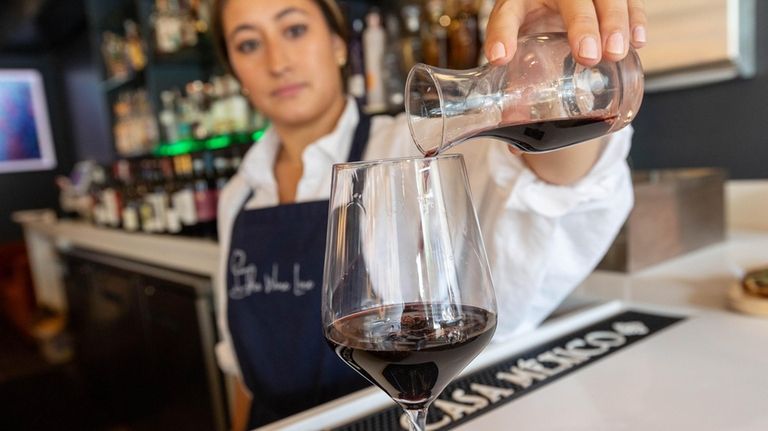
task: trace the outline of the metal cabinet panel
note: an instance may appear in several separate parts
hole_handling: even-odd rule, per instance
[[[215,364],[213,349],[215,338],[209,281],[202,278],[112,257],[74,250],[63,256],[68,268],[66,284],[69,307],[69,328],[75,341],[76,364],[94,408],[94,421],[107,427],[121,426],[139,430],[181,429],[190,430],[226,430],[226,418],[221,374]]]

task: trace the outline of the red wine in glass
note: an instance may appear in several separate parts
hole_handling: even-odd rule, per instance
[[[335,321],[326,328],[326,339],[342,360],[390,395],[395,400],[410,409],[421,409],[431,403],[450,382],[490,341],[496,326],[496,314],[478,307],[441,303],[409,303],[403,304],[380,306],[349,315]],[[454,317],[446,321],[446,315]]]

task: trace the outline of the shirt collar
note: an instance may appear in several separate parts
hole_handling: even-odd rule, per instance
[[[304,167],[303,178],[317,178],[330,175],[330,169],[333,164],[346,162],[351,148],[354,131],[359,121],[357,105],[353,98],[348,97],[345,108],[333,131],[314,142],[306,148],[302,156]],[[274,175],[274,164],[279,150],[280,142],[279,137],[271,125],[260,141],[254,144],[244,157],[241,171],[249,185],[253,188],[261,186],[276,186]]]

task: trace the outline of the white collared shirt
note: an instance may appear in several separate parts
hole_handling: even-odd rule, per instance
[[[455,152],[463,153],[493,277],[498,306],[498,325],[493,342],[500,342],[515,334],[533,329],[545,319],[559,304],[597,265],[625,220],[633,204],[631,177],[626,161],[630,146],[632,129],[627,127],[610,136],[598,161],[586,176],[572,185],[560,186],[549,184],[539,179],[520,158],[512,155],[503,142],[492,140],[477,140],[455,147]],[[220,271],[214,283],[217,318],[221,339],[215,348],[220,366],[227,373],[240,374],[227,323],[226,267],[233,222],[245,199],[254,192],[244,207],[248,210],[279,205],[277,185],[274,175],[274,166],[280,143],[275,131],[270,128],[261,140],[248,151],[239,170],[222,192],[219,203],[218,224],[221,253]],[[296,198],[297,203],[328,199],[330,195],[332,164],[346,162],[359,118],[356,103],[350,99],[335,129],[306,148],[302,156],[304,169],[297,187]],[[410,136],[405,114],[396,117],[378,116],[372,118],[370,136],[363,160],[369,160],[420,155]]]

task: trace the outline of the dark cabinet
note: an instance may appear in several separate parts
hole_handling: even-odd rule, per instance
[[[213,352],[215,336],[209,280],[120,259],[78,251],[67,254],[67,294],[69,306],[69,329],[75,341],[75,361],[88,396],[94,407],[94,421],[99,429],[162,430],[172,429],[199,430],[226,429],[226,418],[222,379],[216,366]]]

